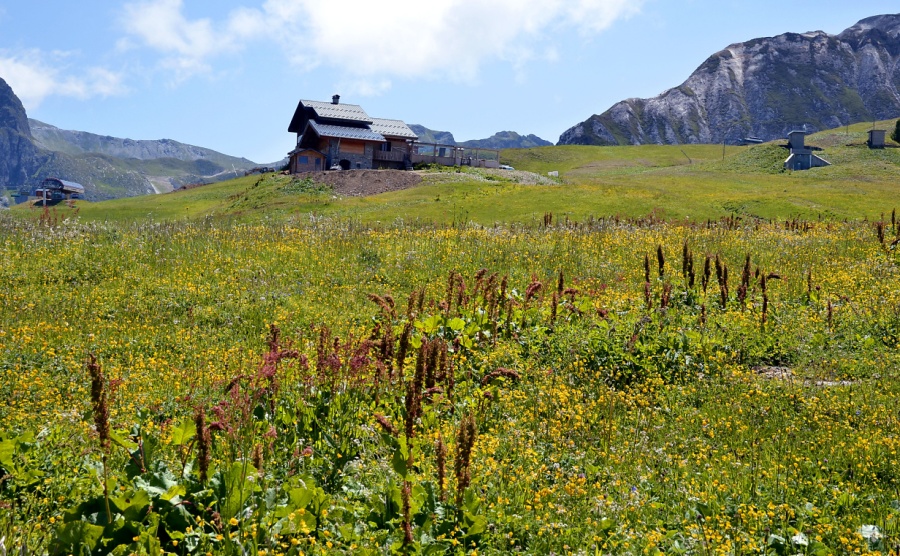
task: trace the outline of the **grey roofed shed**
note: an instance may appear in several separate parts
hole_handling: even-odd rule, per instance
[[[406,124],[400,120],[393,119],[373,118],[373,122],[369,126],[371,130],[386,137],[392,137],[416,140],[419,136]]]
[[[885,148],[885,144],[886,130],[877,130],[873,129],[868,132],[868,137],[867,144],[869,148],[874,149],[881,149]]]
[[[309,125],[318,136],[322,137],[346,139],[368,141],[385,142],[385,138],[381,134],[366,128],[351,127],[323,124],[310,119]]]
[[[85,194],[85,188],[80,184],[56,178],[45,178],[41,184],[45,188],[58,190],[70,194]]]

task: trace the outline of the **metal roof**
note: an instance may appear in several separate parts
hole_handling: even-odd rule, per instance
[[[45,178],[41,185],[49,188],[62,190],[71,193],[84,193],[85,189],[81,184],[64,180],[57,178]]]
[[[373,118],[373,122],[369,126],[374,132],[379,133],[384,136],[408,138],[409,139],[418,139],[416,133],[406,124],[402,120],[389,119]]]
[[[325,102],[308,100],[300,100],[302,105],[313,110],[318,118],[350,121],[368,124],[372,124],[372,118],[370,118],[363,108],[357,105],[347,104],[334,104],[329,102]]]
[[[310,119],[309,124],[319,137],[324,137],[370,141],[385,142],[385,138],[381,134],[366,128],[359,128],[322,124]]]

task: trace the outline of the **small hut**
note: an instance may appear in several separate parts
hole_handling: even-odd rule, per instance
[[[867,145],[870,149],[884,149],[885,147],[886,130],[877,130],[873,129],[868,132],[868,136]]]

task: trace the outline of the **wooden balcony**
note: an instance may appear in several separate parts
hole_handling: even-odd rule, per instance
[[[385,151],[375,150],[373,158],[375,161],[396,162],[403,162],[407,156],[406,151],[400,150]]]

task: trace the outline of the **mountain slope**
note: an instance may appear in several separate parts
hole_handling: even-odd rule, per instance
[[[734,44],[710,57],[681,85],[651,99],[629,99],[618,103],[602,114],[596,115],[564,132],[558,144],[624,145],[738,142],[742,137],[753,136],[768,140],[783,137],[791,129],[802,128],[813,131],[837,127],[853,122],[892,118],[900,114],[900,14],[867,18],[836,36],[819,31],[801,34],[791,33]]]
[[[13,189],[25,184],[37,158],[37,150],[33,144],[25,109],[21,102],[5,81],[0,77],[0,188],[9,188]]]
[[[497,149],[528,148],[553,145],[552,143],[532,134],[523,136],[513,131],[501,131],[485,139],[457,142],[451,132],[433,130],[418,124],[413,124],[409,126],[419,137],[419,141],[423,143],[433,143],[470,148]]]
[[[549,146],[553,144],[532,134],[523,136],[513,131],[501,131],[486,139],[465,141],[458,143],[459,146],[471,148],[505,149],[518,148],[529,148],[545,146]]]
[[[0,78],[0,189],[32,190],[46,177],[56,177],[80,183],[85,186],[85,197],[92,201],[165,192],[190,183],[220,181],[238,176],[257,164],[246,159],[228,156],[215,151],[166,139],[155,141],[139,141],[103,136],[85,132],[64,130],[36,120],[29,120],[21,102],[5,81]]]
[[[457,145],[452,132],[432,130],[421,125],[417,124],[408,125],[418,137],[418,140],[423,143],[432,143],[448,145]]]
[[[61,152],[72,155],[91,153],[106,155],[118,158],[145,160],[168,158],[184,161],[206,160],[221,168],[229,167],[233,165],[237,168],[249,168],[256,165],[252,161],[242,158],[233,157],[208,149],[178,142],[170,139],[152,140],[135,140],[111,137],[80,131],[64,130],[30,118],[28,122],[36,145],[47,150]]]

